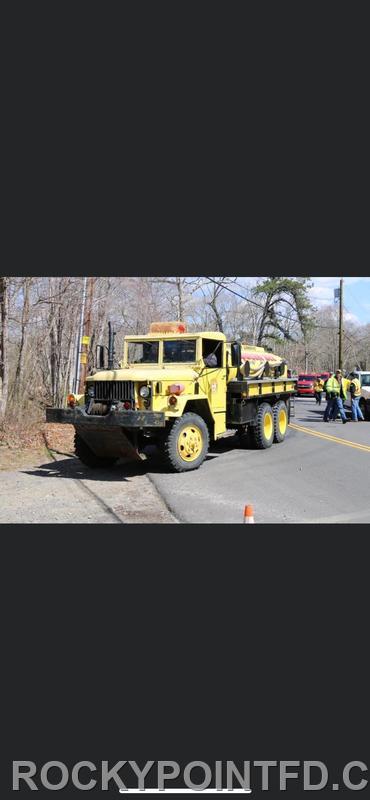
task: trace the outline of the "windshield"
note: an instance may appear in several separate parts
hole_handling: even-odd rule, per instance
[[[143,363],[147,364],[152,363],[158,363],[159,349],[159,341],[145,341],[143,342],[128,342],[128,362],[131,364],[136,364]]]
[[[368,375],[364,375],[360,376],[361,384],[363,386],[370,386],[370,374]]]
[[[310,375],[300,374],[298,380],[301,381],[310,381],[312,382],[316,380],[316,376],[312,375]]]
[[[193,363],[196,359],[196,340],[172,340],[168,341],[164,341],[163,352],[163,363]]]

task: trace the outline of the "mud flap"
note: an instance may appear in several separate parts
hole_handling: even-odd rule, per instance
[[[111,427],[104,430],[92,427],[90,423],[88,426],[81,425],[75,426],[75,430],[93,452],[100,458],[128,458],[135,461],[141,461],[143,457],[138,451],[137,444],[135,443],[136,433],[131,434],[133,442],[122,427]]]

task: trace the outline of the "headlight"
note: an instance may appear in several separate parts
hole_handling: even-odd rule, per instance
[[[90,397],[94,397],[95,391],[94,387],[93,385],[89,385],[87,389],[87,395]]]
[[[140,397],[145,398],[149,398],[150,394],[150,387],[146,386],[142,386],[139,391],[139,393]]]

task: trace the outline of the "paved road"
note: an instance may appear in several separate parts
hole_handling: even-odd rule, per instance
[[[256,523],[270,522],[277,523],[347,522],[370,523],[370,422],[342,424],[339,420],[325,425],[322,420],[324,405],[318,410],[314,399],[297,398],[295,415],[285,441],[265,451],[242,449],[239,443],[220,441],[199,470],[185,474],[163,474],[159,466],[150,476],[170,509],[180,521],[212,523],[242,522],[244,505],[253,504]]]
[[[39,465],[0,471],[0,522],[69,522],[107,523],[130,522],[168,523],[176,521],[214,523],[242,522],[245,504],[253,504],[256,523],[353,522],[366,523],[370,521],[370,422],[343,425],[340,421],[329,425],[322,422],[323,409],[317,410],[314,400],[297,399],[295,416],[285,441],[265,451],[243,449],[239,441],[231,438],[219,441],[199,470],[181,475],[164,472],[158,457],[138,465],[118,466],[112,470],[89,470],[75,458],[58,456],[56,461],[48,456]]]

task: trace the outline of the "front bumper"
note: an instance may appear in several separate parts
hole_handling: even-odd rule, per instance
[[[78,407],[73,409],[50,408],[46,409],[46,422],[50,423],[67,424],[89,426],[96,429],[109,428],[152,428],[165,427],[165,415],[163,412],[137,411],[111,411],[106,416],[88,415],[84,408]]]

